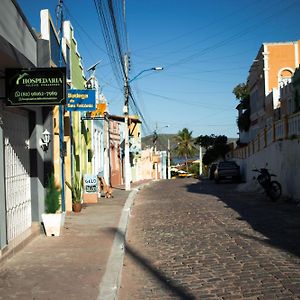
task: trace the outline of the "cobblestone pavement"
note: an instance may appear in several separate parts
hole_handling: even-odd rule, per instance
[[[261,194],[239,193],[235,192],[236,184],[226,183],[217,185],[207,179],[201,182],[195,179],[178,179],[166,181],[155,182],[137,195],[129,223],[126,248],[119,299],[123,300],[142,299],[300,299],[300,208],[295,205],[283,202],[272,203]]]

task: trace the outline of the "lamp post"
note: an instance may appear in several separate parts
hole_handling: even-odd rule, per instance
[[[169,126],[170,125],[166,125],[162,127],[158,128],[156,123],[156,128],[153,132],[154,138],[153,136],[154,147],[154,151],[155,153],[157,149],[156,148],[157,144],[156,141],[157,143],[158,134],[158,130],[160,130],[164,128],[168,128]]]
[[[128,113],[129,95],[129,84],[135,80],[143,73],[149,71],[159,71],[163,70],[163,67],[154,67],[147,69],[143,70],[140,72],[130,80],[129,81],[128,74],[129,66],[128,59],[128,55],[126,54],[124,58],[125,70],[124,94],[124,106],[123,110],[124,116],[125,129],[124,136],[124,157],[125,179],[125,189],[126,191],[130,191],[131,187],[131,182],[130,184],[131,178],[130,164],[129,153],[129,140],[128,123],[128,119],[129,111]]]

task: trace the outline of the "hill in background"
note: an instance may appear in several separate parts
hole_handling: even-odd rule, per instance
[[[158,151],[167,151],[168,149],[168,138],[170,141],[170,149],[174,149],[174,148],[177,144],[176,140],[175,142],[175,136],[176,138],[177,134],[158,134],[157,136],[156,147]],[[154,147],[153,136],[154,135],[148,135],[150,136],[143,137],[142,140],[142,149],[146,149],[149,148]]]
[[[170,148],[171,150],[175,148],[177,144],[177,143],[175,140],[177,134],[160,134],[156,135],[158,136],[157,140],[156,145],[158,151],[167,151],[168,149],[168,138],[170,141]],[[142,140],[142,149],[145,149],[150,148],[154,146],[153,139],[153,135],[148,135],[150,136],[143,137]],[[235,144],[237,140],[237,138],[228,138],[227,144],[228,143],[233,143]]]

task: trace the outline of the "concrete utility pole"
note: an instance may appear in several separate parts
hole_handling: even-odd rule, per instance
[[[201,176],[203,171],[202,168],[202,148],[200,144],[199,151],[199,175]]]
[[[64,107],[63,105],[59,105],[59,129],[60,153],[61,175],[61,206],[62,212],[65,212],[65,160],[64,155],[65,157],[64,136]],[[59,67],[63,66],[62,61],[62,50],[63,28],[63,0],[59,0],[59,2],[57,6],[57,19],[60,23],[60,44],[59,63]]]
[[[150,71],[159,71],[163,70],[163,67],[154,67],[147,69],[143,70],[130,80],[129,79],[128,70],[129,72],[129,59],[128,54],[125,54],[124,59],[125,72],[124,93],[124,107],[123,109],[125,125],[124,139],[125,147],[124,152],[125,184],[125,190],[128,191],[131,189],[131,170],[129,154],[129,141],[128,120],[129,112],[128,114],[129,94],[129,83],[130,83],[135,80],[142,74],[145,72]]]
[[[129,68],[128,63],[128,54],[125,54],[124,58],[125,72],[124,93],[124,107],[123,111],[124,115],[124,128],[125,126],[124,133],[124,141],[125,145],[124,150],[124,158],[125,178],[125,189],[126,191],[130,191],[131,187],[131,172],[130,168],[129,149],[129,142],[128,121],[128,115],[129,91],[129,87],[128,72]]]
[[[168,179],[171,179],[171,175],[170,164],[170,153],[171,155],[170,146],[170,139],[168,139]]]

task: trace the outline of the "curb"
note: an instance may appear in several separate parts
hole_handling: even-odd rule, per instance
[[[104,275],[99,285],[99,291],[98,295],[97,300],[113,300],[117,299],[117,295],[119,289],[124,256],[125,252],[124,246],[127,227],[130,215],[131,208],[135,198],[136,194],[143,188],[151,183],[147,183],[139,186],[132,190],[129,195],[122,210],[122,211],[116,234],[115,235],[112,247],[108,261],[106,266],[106,270]]]

